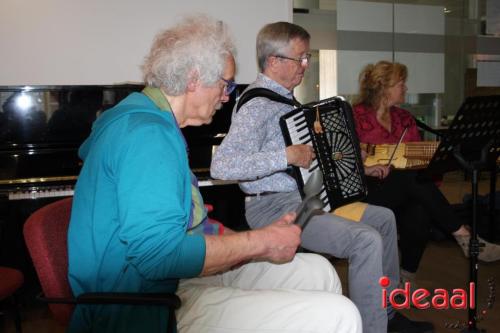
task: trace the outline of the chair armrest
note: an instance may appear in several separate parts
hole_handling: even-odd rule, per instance
[[[81,304],[119,304],[142,305],[151,305],[166,306],[177,309],[181,306],[181,300],[177,295],[170,293],[121,293],[113,292],[111,293],[85,293],[76,297],[76,303]]]
[[[36,298],[37,300],[45,303],[64,304],[76,304],[76,299],[74,298],[60,297],[45,297],[42,292],[40,294],[36,296]]]
[[[167,307],[177,309],[181,306],[181,301],[179,297],[172,293],[132,293],[105,292],[101,293],[84,293],[75,298],[57,298],[45,297],[40,294],[37,298],[41,301],[48,303],[65,304],[117,304],[140,305],[167,306]]]

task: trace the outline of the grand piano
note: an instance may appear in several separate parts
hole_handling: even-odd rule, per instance
[[[143,85],[126,85],[96,86],[0,86],[0,264],[18,268],[25,273],[27,282],[36,285],[36,277],[23,240],[22,229],[24,222],[33,211],[53,201],[73,195],[73,191],[82,163],[77,154],[78,148],[89,134],[94,120],[102,113],[116,104],[130,93],[142,90]],[[209,169],[213,149],[220,143],[230,124],[231,111],[236,97],[246,86],[240,85],[233,93],[230,101],[224,105],[223,109],[218,111],[210,125],[182,129],[188,145],[190,165],[199,179],[201,191],[206,202],[214,206],[212,217],[235,229],[243,229],[247,227],[244,217],[244,196],[235,184],[221,182],[209,178]]]

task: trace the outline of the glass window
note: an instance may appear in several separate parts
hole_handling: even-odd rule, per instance
[[[302,101],[326,98],[335,95],[342,95],[352,102],[356,96],[358,88],[358,76],[364,65],[382,60],[399,61],[409,68],[408,91],[403,107],[432,127],[446,127],[467,96],[475,95],[500,94],[500,85],[483,87],[493,79],[483,76],[489,72],[484,67],[500,66],[500,46],[500,37],[492,33],[494,21],[488,18],[495,17],[489,11],[496,11],[490,0],[369,0],[365,1],[351,0],[320,0],[316,1],[294,0],[294,22],[306,28],[311,34],[311,48],[315,50],[315,60],[301,86],[295,88]],[[432,135],[426,134],[426,138],[433,139]]]

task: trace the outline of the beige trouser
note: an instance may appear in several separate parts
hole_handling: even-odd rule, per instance
[[[353,332],[360,333],[362,329],[361,317],[355,305],[348,299],[341,295],[341,285],[337,274],[329,262],[321,256],[313,254],[298,254],[292,262],[280,265],[265,263],[251,263],[234,270],[214,276],[181,280],[177,293],[182,301],[182,307],[176,312],[179,333],[225,332],[274,332],[333,332],[342,333]]]

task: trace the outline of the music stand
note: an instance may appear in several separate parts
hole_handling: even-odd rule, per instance
[[[424,173],[430,176],[462,168],[472,173],[472,213],[471,236],[469,249],[470,255],[470,282],[474,282],[477,288],[478,255],[480,251],[480,245],[477,238],[477,230],[478,212],[477,205],[479,172],[495,164],[500,151],[500,96],[479,96],[467,98],[456,114],[448,130],[444,135],[436,151]],[[486,330],[480,330],[476,327],[477,315],[477,306],[472,310],[469,306],[468,317],[468,327],[461,331],[465,333],[484,332]],[[475,304],[477,304],[477,294],[474,294]]]

